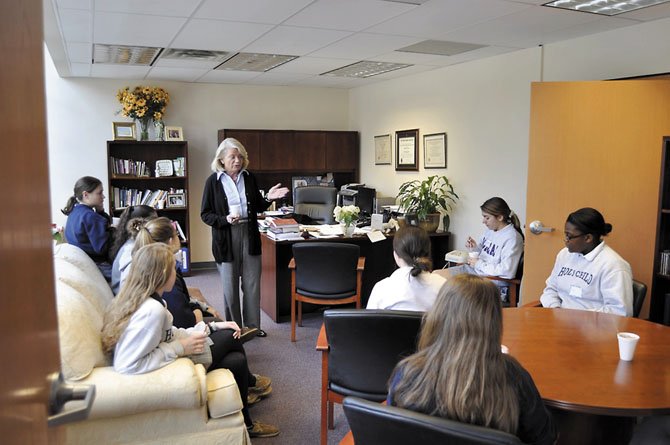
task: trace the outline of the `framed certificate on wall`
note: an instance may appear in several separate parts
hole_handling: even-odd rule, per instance
[[[375,165],[390,165],[392,161],[391,138],[390,133],[385,135],[376,136],[374,137],[375,147]]]
[[[424,168],[447,168],[447,137],[446,133],[438,133],[434,134],[424,135]]]
[[[395,171],[418,171],[418,143],[419,129],[415,129],[411,130],[396,131],[396,162]]]

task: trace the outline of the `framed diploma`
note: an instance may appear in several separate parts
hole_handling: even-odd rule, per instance
[[[387,135],[374,136],[375,148],[375,165],[390,165],[392,161],[391,140],[390,134],[385,134]]]
[[[395,170],[418,171],[418,142],[419,130],[417,129],[396,132],[396,163]]]
[[[447,137],[446,133],[437,133],[435,134],[424,135],[424,168],[428,169],[431,168],[446,168],[447,164],[446,160],[447,156]]]

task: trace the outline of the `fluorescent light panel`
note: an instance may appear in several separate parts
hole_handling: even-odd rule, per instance
[[[402,52],[418,53],[425,54],[450,56],[485,47],[485,45],[472,44],[468,43],[433,40],[426,40],[403,48],[395,50]]]
[[[323,73],[321,75],[344,77],[365,78],[404,68],[412,66],[411,64],[392,63],[371,61],[361,61],[340,68]]]
[[[247,53],[238,53],[214,69],[221,70],[252,71],[257,72],[266,72],[292,60],[296,59],[299,56],[269,54]]]
[[[93,63],[106,64],[139,65],[150,65],[163,48],[155,47],[129,46],[117,45],[95,44],[93,50]]]
[[[192,49],[186,49],[168,48],[161,55],[160,59],[181,60],[187,60],[207,62],[223,62],[232,54],[229,52]]]
[[[580,0],[557,0],[542,5],[545,6],[591,13],[609,16],[612,16],[651,6],[666,3],[670,0],[592,0],[588,1]]]

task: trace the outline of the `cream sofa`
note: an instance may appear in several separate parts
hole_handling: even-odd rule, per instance
[[[54,257],[62,371],[67,381],[79,384],[96,385],[96,395],[88,420],[69,424],[64,427],[66,444],[249,444],[250,440],[241,414],[242,402],[232,373],[224,368],[207,374],[203,366],[182,358],[158,370],[140,375],[125,375],[117,373],[110,365],[110,360],[102,352],[100,334],[104,311],[113,297],[109,286],[91,259],[80,249],[67,243],[55,246]]]

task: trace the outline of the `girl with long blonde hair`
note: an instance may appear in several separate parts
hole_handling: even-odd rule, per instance
[[[431,311],[427,313],[424,319],[417,352],[399,363],[392,377],[387,403],[405,408],[466,423],[497,429],[516,435],[525,443],[540,444],[553,444],[556,438],[556,431],[550,415],[546,409],[530,375],[514,358],[501,352],[502,326],[502,305],[497,287],[488,280],[474,275],[464,274],[452,278],[443,286]]]

